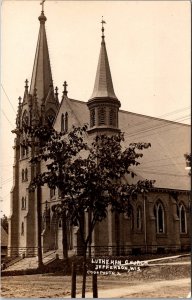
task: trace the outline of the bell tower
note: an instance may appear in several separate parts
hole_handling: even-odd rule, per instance
[[[18,111],[16,118],[16,129],[13,131],[16,135],[14,146],[15,159],[13,169],[13,187],[11,191],[11,214],[9,222],[9,256],[22,255],[29,256],[36,255],[38,245],[37,238],[38,234],[37,219],[37,203],[42,203],[42,194],[36,191],[29,193],[29,185],[31,181],[40,171],[41,166],[37,167],[31,164],[30,160],[33,155],[34,149],[27,146],[26,142],[27,138],[26,134],[22,131],[23,125],[35,126],[39,126],[47,124],[53,124],[56,115],[59,108],[59,103],[57,95],[57,87],[55,94],[54,92],[51,68],[46,34],[45,23],[47,19],[44,13],[44,7],[42,4],[42,10],[39,18],[40,26],[33,68],[30,87],[27,79],[25,82],[24,94],[23,98],[19,97]]]

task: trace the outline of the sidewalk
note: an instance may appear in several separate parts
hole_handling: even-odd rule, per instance
[[[131,296],[132,295],[137,294],[140,292],[149,292],[153,290],[166,289],[166,286],[171,287],[185,286],[189,286],[190,290],[190,280],[189,278],[185,278],[183,279],[173,280],[159,281],[148,283],[144,283],[139,285],[123,287],[121,288],[115,288],[103,290],[99,290],[98,293],[98,297],[101,298],[127,298]],[[86,298],[93,298],[92,293],[93,292],[90,292],[86,293]],[[186,298],[188,293],[189,293],[189,290],[188,290],[186,295],[183,295],[183,298]],[[81,298],[81,294],[77,294],[76,298]],[[177,298],[177,295],[174,296]],[[65,297],[63,298],[67,298],[69,297]]]

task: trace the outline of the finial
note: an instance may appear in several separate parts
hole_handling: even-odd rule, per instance
[[[21,101],[22,99],[20,95],[18,99],[19,101],[19,107],[21,105]]]
[[[103,24],[107,24],[106,23],[103,19],[103,15],[102,18],[102,22],[101,20],[102,26],[102,30],[101,28],[102,34],[102,40],[103,42],[105,37],[104,34],[104,28]]]
[[[55,90],[55,95],[57,99],[58,97],[58,87],[56,85]]]
[[[28,93],[28,79],[26,79],[25,82],[25,89]]]
[[[38,17],[40,18],[38,18],[41,24],[44,24],[47,19],[44,14],[44,2],[47,0],[41,0],[43,1],[39,4],[42,5],[41,15]]]
[[[67,92],[67,87],[68,85],[66,81],[65,80],[63,85],[64,87],[63,95],[66,95],[67,97],[68,90]]]

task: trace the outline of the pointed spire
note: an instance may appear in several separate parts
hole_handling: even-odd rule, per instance
[[[100,53],[98,65],[96,75],[94,89],[92,94],[91,99],[97,97],[101,98],[105,97],[112,98],[118,99],[117,98],[114,91],[111,74],[110,69],[107,52],[105,43],[104,28],[104,24],[106,24],[106,22],[102,19],[101,24],[102,22],[102,27],[101,29],[102,33],[102,37]]]
[[[50,87],[50,82],[52,82],[52,75],[50,62],[49,55],[47,40],[45,28],[45,23],[47,19],[44,14],[44,5],[43,5],[45,1],[41,1],[42,9],[40,17],[39,15],[40,26],[38,39],[35,57],[32,75],[30,89],[30,94],[34,95],[33,94],[35,86],[37,89],[38,97],[39,101],[41,101],[47,97]]]

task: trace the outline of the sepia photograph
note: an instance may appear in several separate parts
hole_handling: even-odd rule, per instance
[[[1,4],[1,158],[0,163],[1,215],[1,298],[7,298],[159,298],[191,298],[191,125],[191,1],[105,1],[3,0]]]

